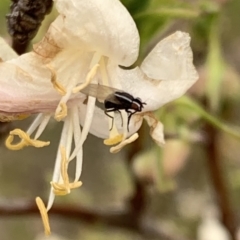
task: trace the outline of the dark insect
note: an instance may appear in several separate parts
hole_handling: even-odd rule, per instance
[[[105,114],[109,117],[112,118],[112,125],[111,129],[112,129],[114,120],[112,116],[107,113],[112,112],[119,112],[120,114],[120,110],[124,110],[127,112],[128,116],[128,120],[127,124],[128,130],[129,132],[129,126],[130,120],[133,115],[138,112],[141,112],[144,106],[142,105],[147,105],[139,98],[135,98],[130,94],[126,92],[117,89],[102,85],[93,84],[89,84],[86,88],[84,88],[81,92],[87,95],[95,97],[99,99],[100,100],[104,101]]]
[[[10,7],[10,13],[6,15],[7,21],[7,26],[9,34],[11,35],[13,39],[22,44],[26,42],[31,40],[36,34],[46,14],[50,13],[53,4],[53,0],[12,0],[12,3]]]

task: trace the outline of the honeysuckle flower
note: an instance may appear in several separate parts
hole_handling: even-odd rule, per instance
[[[135,23],[121,2],[117,0],[55,0],[56,5],[59,15],[51,25],[43,39],[33,47],[33,51],[18,57],[3,43],[5,51],[0,54],[1,87],[0,92],[0,120],[7,120],[20,119],[34,113],[40,113],[26,132],[19,129],[12,130],[5,144],[11,149],[17,150],[27,146],[41,147],[49,145],[49,141],[42,141],[38,140],[49,121],[51,117],[64,123],[56,159],[47,211],[51,208],[55,195],[64,195],[70,193],[72,189],[81,186],[80,178],[82,167],[83,144],[89,132],[104,139],[105,145],[117,145],[110,149],[113,153],[118,151],[125,145],[135,140],[138,136],[137,131],[145,118],[150,127],[150,134],[159,145],[164,144],[163,125],[153,116],[152,112],[168,102],[180,97],[198,78],[196,71],[192,63],[192,52],[190,46],[190,38],[187,33],[177,32],[160,42],[156,46],[144,60],[140,66],[130,70],[125,70],[119,66],[130,67],[138,58],[139,36]],[[105,115],[103,110],[95,106],[96,96],[87,96],[81,92],[89,83],[93,83],[117,88],[139,98],[146,103],[142,112],[133,115],[127,131],[127,115],[126,111],[121,111],[122,118],[117,114],[109,113],[115,119],[111,130],[112,119]],[[70,182],[68,175],[68,164],[76,158],[76,171],[74,181]],[[21,140],[19,144],[11,144],[15,135],[19,136]],[[45,215],[44,205],[38,201],[41,211]],[[72,143],[74,143],[74,148],[72,151]],[[35,132],[35,137],[30,136]]]

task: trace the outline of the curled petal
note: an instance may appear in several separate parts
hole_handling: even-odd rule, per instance
[[[91,51],[96,51],[110,58],[111,60],[116,62],[120,65],[127,66],[132,65],[138,56],[139,40],[139,35],[135,23],[128,12],[119,0],[71,0],[67,1],[63,0],[56,0],[56,6],[59,13],[61,14],[62,20],[58,20],[62,33],[68,40],[64,40],[66,48],[66,44],[73,45],[87,49]],[[69,40],[71,37],[72,41]]]
[[[178,32],[160,42],[146,58],[140,68],[138,67],[128,70],[123,69],[113,64],[109,63],[108,68],[109,77],[113,83],[121,81],[121,89],[131,94],[136,98],[138,97],[147,104],[143,107],[143,112],[156,110],[163,105],[183,95],[194,83],[198,77],[197,73],[192,63],[192,53],[189,44],[190,39],[187,33]]]
[[[146,113],[148,114],[144,114],[144,118],[147,122],[150,128],[150,134],[153,139],[159,146],[163,146],[165,143],[164,139],[163,124],[157,120],[153,114],[151,113]]]
[[[176,80],[181,81],[197,81],[198,77],[197,73],[192,63],[193,57],[192,51],[190,47],[190,38],[189,34],[182,32],[178,31],[173,34],[159,42],[143,61],[141,68],[146,75],[150,78],[158,80],[168,81],[172,81]]]

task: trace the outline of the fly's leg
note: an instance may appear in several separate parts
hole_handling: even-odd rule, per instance
[[[133,114],[135,114],[137,111],[132,112],[127,109],[125,109],[128,114],[130,114],[128,116],[127,129],[129,133],[129,128],[130,120]]]
[[[116,109],[115,111],[116,111],[120,114],[121,118],[121,123],[122,121],[121,127],[123,127],[123,119],[122,115],[120,111]]]
[[[117,110],[113,109],[107,109],[109,110],[105,110],[104,113],[109,117],[112,119],[112,124],[110,129],[108,130],[111,131],[112,130],[114,121],[114,117],[113,117],[107,113],[109,112],[113,112]]]

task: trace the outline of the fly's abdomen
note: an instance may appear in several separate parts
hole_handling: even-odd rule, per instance
[[[126,108],[122,107],[122,104],[118,104],[108,100],[106,100],[105,99],[104,104],[105,109],[116,109],[114,110],[120,109],[124,109]]]

